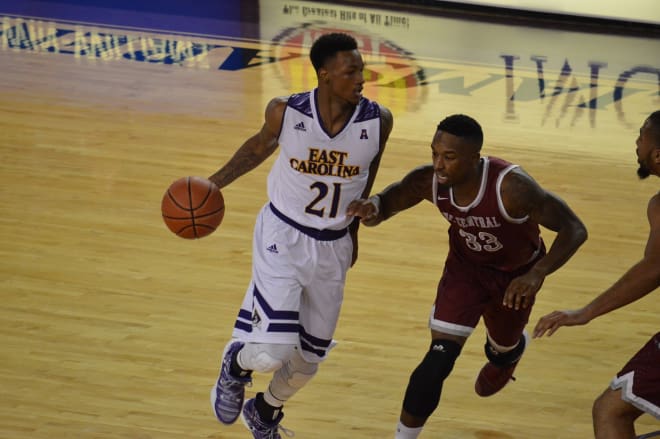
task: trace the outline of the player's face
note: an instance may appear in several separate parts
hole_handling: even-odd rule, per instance
[[[652,137],[650,125],[650,121],[647,119],[640,129],[640,133],[636,142],[637,147],[636,152],[637,154],[639,167],[637,173],[640,179],[644,179],[648,177],[653,173],[654,165],[654,161],[659,161],[660,151],[657,145],[654,144]]]
[[[479,154],[475,147],[471,145],[463,139],[449,133],[437,131],[434,137],[431,145],[434,170],[438,183],[445,186],[452,186],[467,182],[476,176],[478,177],[479,163]]]
[[[327,62],[326,71],[326,76],[322,79],[326,80],[330,88],[331,93],[338,97],[356,106],[362,96],[364,81],[363,70],[364,72],[364,63],[358,50],[342,51],[337,53],[335,57]]]

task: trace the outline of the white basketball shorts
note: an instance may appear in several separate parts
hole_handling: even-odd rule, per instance
[[[324,231],[306,228],[291,221],[268,203],[262,209],[257,217],[254,231],[252,277],[234,327],[233,337],[245,342],[283,344],[297,344],[304,359],[310,362],[321,362],[335,343],[332,338],[336,327],[342,303],[346,274],[350,266],[352,255],[352,240],[349,233],[329,231],[330,236]]]

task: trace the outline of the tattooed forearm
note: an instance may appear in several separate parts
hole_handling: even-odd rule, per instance
[[[250,153],[245,153],[239,150],[229,162],[209,178],[220,188],[223,188],[231,183],[239,177],[257,167],[265,159]]]
[[[246,141],[236,152],[229,162],[209,178],[212,181],[220,188],[225,187],[241,176],[255,168],[260,164],[274,152],[278,145],[276,139],[270,139],[266,142],[263,142],[259,135],[256,135]]]

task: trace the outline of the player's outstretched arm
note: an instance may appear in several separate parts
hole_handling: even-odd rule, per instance
[[[266,108],[265,115],[265,121],[260,131],[245,141],[239,148],[227,163],[208,179],[213,182],[221,189],[248,172],[255,168],[270,156],[278,148],[278,139],[282,120],[287,101],[287,97],[276,97],[270,101]]]
[[[393,127],[393,116],[389,109],[383,106],[380,106],[380,117],[381,125],[380,132],[379,151],[375,158],[371,161],[369,172],[369,176],[362,195],[363,198],[368,197],[371,191],[380,166],[381,159],[383,155],[385,148]]]
[[[398,213],[415,205],[425,199],[432,201],[432,186],[434,175],[433,167],[429,165],[416,168],[408,173],[401,181],[390,184],[387,188],[367,199],[358,199],[351,202],[348,207],[347,214],[361,218],[361,222],[367,226],[374,226]]]
[[[362,194],[361,194],[363,202],[368,197],[371,191],[380,166],[381,159],[393,127],[393,116],[389,109],[380,105],[380,126],[379,149],[378,153],[372,161],[370,165],[368,179]],[[358,255],[358,249],[359,245],[358,230],[360,223],[371,225],[364,216],[361,222],[354,221],[349,225],[349,229],[353,243],[353,254],[351,266],[355,265]],[[350,205],[347,209],[347,214],[350,215],[350,212],[356,207],[355,205],[352,209]],[[370,215],[374,217],[376,212]]]
[[[566,326],[584,325],[595,318],[633,302],[645,296],[660,286],[660,194],[656,194],[649,202],[647,210],[648,219],[650,224],[650,232],[643,258],[633,266],[616,282],[609,288],[584,307],[576,310],[555,311],[540,318],[534,330],[534,337],[540,337],[546,334],[550,337],[559,327]]]

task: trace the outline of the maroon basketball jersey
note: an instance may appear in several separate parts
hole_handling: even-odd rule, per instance
[[[468,206],[459,206],[455,203],[452,189],[438,185],[435,179],[433,185],[435,202],[441,213],[451,224],[448,231],[451,249],[462,259],[475,265],[493,268],[504,271],[512,271],[532,261],[539,253],[543,247],[538,224],[527,218],[512,218],[505,210],[501,200],[500,189],[502,180],[507,173],[518,166],[494,157],[482,157],[483,167],[480,189],[475,199]]]

